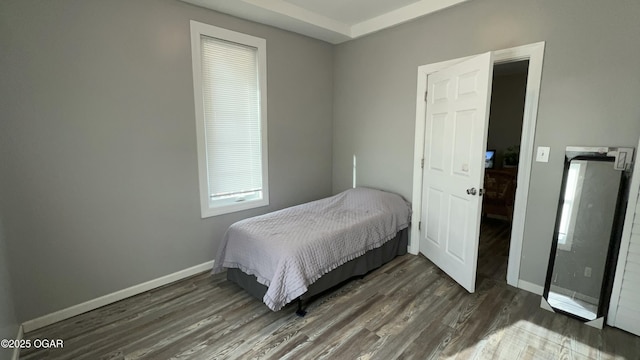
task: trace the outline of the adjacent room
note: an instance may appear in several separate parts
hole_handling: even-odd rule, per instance
[[[486,152],[485,156],[484,191],[482,202],[482,213],[478,265],[478,272],[487,276],[506,281],[507,261],[515,201],[520,142],[524,115],[527,76],[529,63],[525,60],[494,65],[493,76]]]
[[[639,1],[523,0],[236,0],[0,0],[0,340],[0,359],[246,359],[250,358],[341,359],[638,359],[640,354],[640,221],[638,143],[640,136],[640,5]]]

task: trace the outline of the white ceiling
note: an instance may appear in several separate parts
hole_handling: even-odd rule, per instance
[[[322,1],[314,0],[289,0],[288,2],[332,19],[348,24],[355,24],[384,14],[407,5],[418,2],[418,0],[329,0]]]
[[[186,2],[239,17],[295,32],[336,44],[346,41],[426,15],[468,0],[181,0]]]

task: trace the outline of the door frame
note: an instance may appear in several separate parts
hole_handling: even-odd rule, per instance
[[[511,48],[493,51],[493,65],[510,62],[529,60],[522,131],[520,145],[519,163],[512,226],[507,273],[507,284],[519,287],[519,278],[524,232],[524,226],[534,151],[534,144],[545,41]],[[422,161],[424,157],[425,141],[425,119],[426,109],[425,94],[427,90],[427,78],[430,74],[477,55],[460,58],[419,66],[417,80],[416,105],[412,205],[412,218],[419,221],[412,221],[411,228],[411,241],[408,252],[417,255],[419,251],[419,241],[420,233],[419,222],[421,218],[423,174]]]
[[[630,182],[628,200],[623,224],[623,228],[617,262],[615,266],[614,279],[609,305],[608,315],[605,322],[610,326],[619,327],[618,316],[618,309],[622,288],[622,283],[624,278],[628,255],[632,239],[632,233],[634,226],[634,221],[639,212],[637,211],[640,201],[640,161],[638,161],[638,152],[640,149],[640,141],[635,153],[634,165]],[[639,335],[639,333],[626,329],[622,325],[623,330]]]

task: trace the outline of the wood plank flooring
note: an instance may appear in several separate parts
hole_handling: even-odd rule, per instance
[[[575,320],[539,309],[540,297],[506,285],[506,264],[508,253],[509,225],[489,219],[482,226],[478,273],[477,293],[469,294],[423,256],[404,255],[361,279],[354,280],[310,303],[306,318],[297,317],[291,305],[276,313],[225,279],[225,273],[213,276],[205,273],[130,298],[26,334],[27,339],[64,339],[64,348],[22,352],[21,359],[280,359],[585,359],[640,359],[640,338],[614,328],[599,330],[588,327]]]

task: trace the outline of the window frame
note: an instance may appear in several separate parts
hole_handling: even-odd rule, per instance
[[[210,217],[269,205],[268,166],[267,117],[266,39],[264,39],[191,20],[190,23],[191,43],[196,129],[199,186],[201,214],[202,218]],[[204,109],[201,51],[201,36],[205,36],[255,48],[257,52],[260,112],[260,126],[262,173],[262,199],[249,199],[239,202],[220,201],[220,205],[212,205],[210,200],[207,161],[207,150]]]
[[[588,163],[583,160],[576,160],[576,162],[570,162],[569,165],[568,171],[571,171],[571,165],[577,165],[574,184],[568,184],[569,179],[567,175],[567,183],[566,187],[573,186],[573,192],[571,200],[566,198],[566,189],[563,195],[563,204],[560,210],[561,219],[558,228],[558,241],[557,245],[558,249],[566,251],[571,251],[572,247],[577,216],[580,208],[581,196],[584,179]],[[565,208],[567,217],[566,232],[562,228]]]

